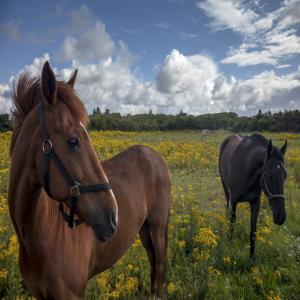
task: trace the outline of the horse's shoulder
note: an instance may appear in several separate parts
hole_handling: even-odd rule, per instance
[[[254,147],[257,146],[267,146],[268,142],[268,141],[262,134],[256,133],[251,134],[253,135],[248,136],[248,135],[243,138],[244,142],[245,143],[249,145]]]
[[[236,161],[247,165],[249,164],[253,165],[254,163],[255,162],[260,161],[262,150],[266,148],[268,143],[267,139],[263,136],[259,134],[253,134],[249,136],[248,135],[244,136],[242,140],[238,146],[236,148],[234,155]]]
[[[245,135],[242,140],[241,142],[236,149],[235,153],[235,157],[241,162],[244,164],[248,165],[248,164],[252,165],[257,163],[261,158],[262,149],[264,149],[267,147],[268,141],[264,136],[258,133],[255,133],[251,135]]]

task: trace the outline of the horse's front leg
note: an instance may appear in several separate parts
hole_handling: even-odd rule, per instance
[[[250,203],[251,211],[251,218],[250,241],[250,257],[253,258],[255,250],[255,241],[256,229],[258,214],[259,214],[260,204],[259,200],[254,201],[256,202],[252,202]]]

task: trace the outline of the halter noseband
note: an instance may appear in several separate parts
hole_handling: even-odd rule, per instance
[[[50,178],[49,167],[49,163],[51,158],[56,165],[61,174],[64,178],[70,188],[70,202],[71,206],[69,215],[64,211],[64,207],[61,201],[59,205],[59,210],[62,214],[63,218],[68,224],[68,226],[72,229],[81,224],[82,220],[78,219],[74,219],[76,212],[76,205],[80,195],[83,193],[92,193],[111,190],[111,186],[109,182],[102,183],[98,184],[86,185],[82,185],[72,177],[55,151],[49,135],[46,123],[45,114],[44,101],[44,97],[42,97],[39,109],[40,122],[42,127],[43,137],[42,150],[44,154],[44,183],[47,194],[51,197],[49,185]]]

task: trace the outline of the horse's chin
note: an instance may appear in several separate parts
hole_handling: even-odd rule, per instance
[[[108,239],[109,238],[104,237],[106,236],[101,235],[96,232],[95,231],[95,235],[98,241],[102,243],[106,242]]]
[[[106,232],[101,228],[92,226],[95,236],[99,242],[103,243],[107,241],[112,239],[115,234],[115,231],[112,231],[110,230]]]
[[[95,231],[94,232],[95,236],[97,240],[101,243],[104,243],[111,240],[114,236],[116,234],[114,234],[111,236],[105,236],[104,234],[98,233]]]

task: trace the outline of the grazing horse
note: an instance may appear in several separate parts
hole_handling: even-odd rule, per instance
[[[284,157],[287,146],[287,139],[281,149],[279,149],[272,145],[272,139],[268,140],[262,135],[256,133],[250,136],[246,136],[232,135],[226,138],[221,145],[219,156],[219,170],[223,187],[227,201],[227,209],[231,202],[231,222],[235,224],[236,218],[236,207],[238,202],[249,202],[251,209],[250,251],[250,256],[254,256],[255,244],[255,236],[257,220],[260,207],[260,197],[262,190],[266,194],[273,212],[274,223],[280,225],[284,223],[286,218],[284,188],[284,184],[287,174],[284,165]]]
[[[73,89],[77,70],[68,82],[57,81],[47,61],[43,68],[41,78],[34,78],[27,74],[22,74],[13,92],[13,96],[15,108],[13,114],[14,129],[11,144],[11,169],[8,198],[10,215],[17,234],[19,245],[19,262],[20,270],[26,286],[32,295],[38,299],[83,299],[88,280],[98,273],[112,266],[129,248],[138,233],[147,252],[151,267],[151,292],[154,299],[161,297],[165,270],[167,249],[167,229],[170,201],[170,173],[162,157],[150,148],[142,146],[134,146],[103,162],[99,162],[90,142],[88,134],[84,127],[87,119],[87,115],[83,105]]]

